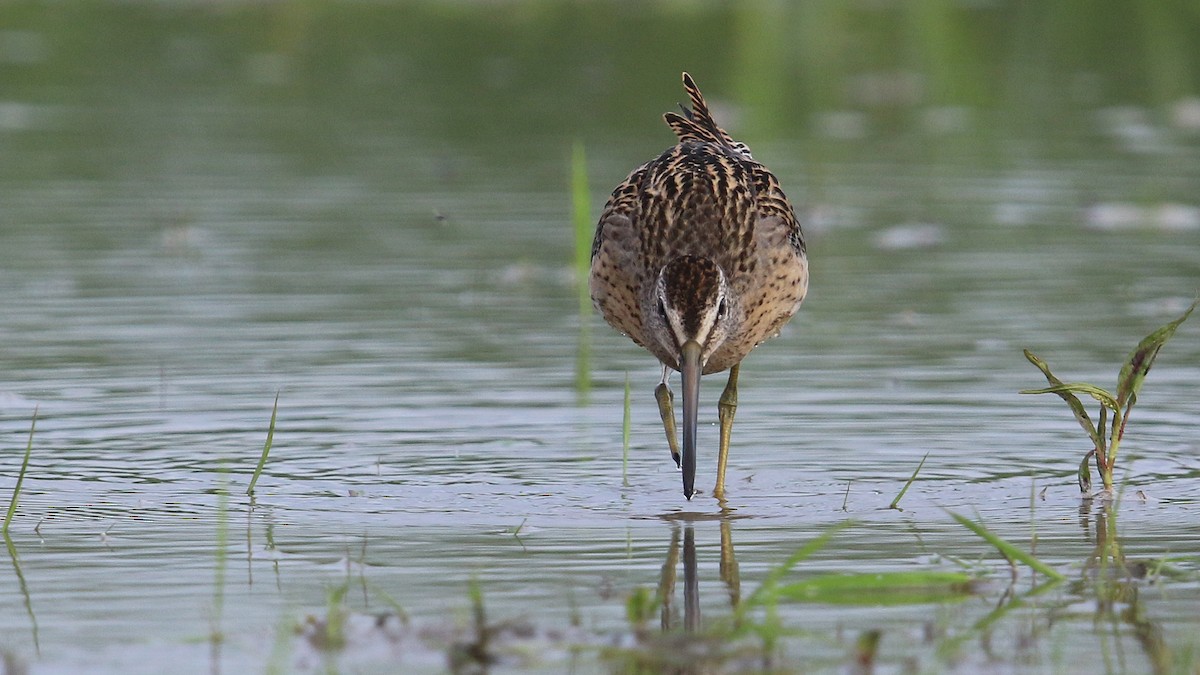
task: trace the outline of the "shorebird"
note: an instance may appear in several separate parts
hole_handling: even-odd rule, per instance
[[[747,145],[733,140],[713,119],[699,88],[686,72],[681,77],[692,106],[663,116],[678,138],[678,144],[637,168],[612,192],[598,223],[592,248],[589,286],[594,305],[608,323],[653,354],[663,364],[663,377],[654,392],[672,456],[682,469],[684,496],[690,500],[695,491],[697,412],[700,376],[729,370],[729,378],[718,403],[719,445],[715,497],[723,499],[728,448],[737,401],[738,366],[751,350],[772,336],[794,315],[806,294],[808,278],[806,249],[800,225],[774,174],[753,159]],[[681,373],[683,398],[683,444],[680,452],[668,379],[671,369]]]

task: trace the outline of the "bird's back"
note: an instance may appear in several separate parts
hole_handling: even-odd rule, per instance
[[[657,276],[665,264],[681,256],[707,257],[720,266],[744,313],[740,328],[709,360],[704,372],[721,371],[740,361],[752,348],[777,332],[797,308],[807,288],[807,265],[800,226],[775,177],[714,122],[695,83],[685,73],[684,80],[693,109],[664,115],[680,142],[634,171],[614,191],[601,216],[593,245],[590,287],[596,305],[607,321],[669,365],[676,359],[646,333],[645,313],[654,306],[653,295]]]
[[[683,255],[709,256],[728,272],[736,270],[740,257],[752,249],[755,222],[753,184],[747,161],[731,155],[712,143],[688,141],[675,146],[648,164],[638,192],[636,219],[639,251],[645,261],[645,271],[652,276],[671,259]]]

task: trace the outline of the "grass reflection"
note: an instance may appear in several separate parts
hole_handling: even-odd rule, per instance
[[[734,546],[737,523],[752,523],[728,517],[694,520],[666,518],[662,562],[653,585],[637,585],[621,596],[625,627],[594,626],[573,612],[570,626],[560,626],[501,601],[499,612],[485,605],[485,598],[504,595],[484,577],[472,575],[466,589],[466,611],[456,622],[443,612],[412,618],[393,597],[407,592],[403,586],[391,589],[366,579],[371,554],[365,543],[359,563],[363,592],[358,602],[350,597],[350,576],[326,591],[323,610],[280,628],[289,635],[276,640],[274,663],[284,651],[300,659],[308,649],[330,670],[363,663],[364,655],[390,654],[405,663],[429,661],[429,653],[438,654],[452,673],[484,672],[492,668],[536,669],[559,664],[566,653],[573,661],[596,659],[613,673],[741,673],[839,670],[857,673],[895,667],[969,672],[983,660],[998,668],[1068,668],[1076,656],[1045,648],[1066,632],[1095,642],[1086,646],[1109,672],[1190,672],[1195,659],[1186,640],[1174,639],[1144,599],[1146,586],[1197,580],[1194,572],[1173,570],[1166,560],[1130,560],[1120,546],[1113,501],[1084,504],[1084,535],[1093,546],[1074,580],[1032,575],[1021,581],[1006,564],[962,563],[950,555],[914,565],[912,560],[878,567],[875,571],[830,571],[820,558],[843,550],[842,538],[861,526],[853,521],[834,525],[754,575],[759,583],[745,596]],[[831,607],[871,609],[912,607],[927,619],[895,621],[885,610],[854,621],[850,632],[825,626],[820,613],[797,609]],[[696,540],[716,530],[720,533],[718,588],[707,583],[708,560]],[[532,541],[522,554],[535,556],[541,545]],[[752,553],[759,566],[767,561]]]
[[[23,600],[25,609],[30,621],[32,640],[36,654],[40,655],[40,649],[39,632],[37,618],[33,608],[31,597],[21,566],[16,546],[7,531],[2,533]]]
[[[986,574],[931,569],[888,572],[810,574],[798,582],[785,582],[785,577],[800,573],[799,564],[831,544],[834,534],[852,525],[842,524],[818,536],[768,571],[756,590],[744,601],[738,601],[736,565],[732,550],[731,522],[721,522],[721,580],[730,593],[729,612],[702,621],[694,523],[671,523],[669,544],[655,595],[638,588],[628,596],[626,611],[637,645],[603,652],[616,673],[678,672],[771,672],[832,667],[863,673],[896,657],[880,647],[894,631],[881,622],[877,628],[866,627],[846,649],[844,663],[785,656],[782,645],[828,638],[805,630],[781,614],[782,604],[798,602],[876,607],[898,604],[941,606],[973,597],[985,597],[992,583]],[[1152,673],[1189,672],[1190,664],[1180,664],[1191,652],[1171,647],[1162,623],[1151,617],[1141,599],[1142,585],[1162,579],[1148,570],[1162,568],[1163,562],[1129,562],[1120,550],[1112,502],[1105,502],[1095,514],[1095,549],[1082,566],[1082,577],[1074,583],[1057,574],[1044,583],[1035,575],[1026,589],[1018,589],[1015,575],[998,596],[994,609],[963,627],[934,630],[933,649],[943,667],[972,662],[977,657],[963,650],[973,641],[991,661],[1022,667],[1042,665],[1061,668],[1064,664],[1040,652],[1040,646],[1081,601],[1094,602],[1093,623],[1100,628],[1098,653],[1108,672],[1139,671],[1122,646],[1132,638]],[[1016,629],[1022,646],[1013,652],[996,649],[996,634]],[[684,571],[683,612],[675,604],[677,571],[681,564]],[[646,623],[655,608],[661,613],[660,632],[650,631]],[[798,654],[815,653],[812,649],[800,648]]]

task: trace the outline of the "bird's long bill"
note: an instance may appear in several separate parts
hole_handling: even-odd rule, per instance
[[[698,409],[699,387],[701,372],[701,346],[695,341],[688,341],[682,347],[679,361],[682,378],[683,400],[683,442],[681,463],[683,475],[683,488],[685,497],[690,500],[693,494],[696,469],[696,438],[698,422]]]

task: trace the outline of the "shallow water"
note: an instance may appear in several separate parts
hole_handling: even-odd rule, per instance
[[[1064,378],[1108,384],[1136,340],[1184,310],[1200,286],[1200,150],[1194,128],[1164,120],[1163,108],[1083,106],[1062,126],[1076,131],[1033,141],[998,113],[913,106],[913,117],[959,120],[949,132],[908,125],[840,136],[815,123],[757,132],[755,155],[772,167],[808,217],[813,283],[797,319],[744,363],[725,510],[711,499],[720,375],[704,379],[699,496],[686,502],[652,402],[660,371],[651,357],[589,316],[590,389],[575,382],[580,343],[566,179],[571,138],[586,140],[595,214],[608,188],[671,141],[655,117],[680,97],[672,65],[626,103],[645,115],[573,115],[595,85],[555,84],[556,98],[525,81],[521,57],[415,67],[417,46],[369,44],[344,59],[350,78],[309,73],[306,46],[224,42],[245,14],[287,34],[288,16],[138,8],[135,4],[66,15],[65,26],[100,19],[95,38],[143,35],[132,57],[100,52],[86,76],[73,72],[70,32],[43,20],[5,34],[10,100],[2,110],[0,197],[0,426],[9,494],[37,406],[33,453],[12,530],[12,569],[0,590],[0,649],[33,672],[445,671],[451,643],[470,639],[468,585],[477,580],[491,619],[529,622],[530,631],[501,639],[499,670],[605,671],[599,648],[632,640],[624,603],[635,588],[657,588],[674,536],[694,535],[701,617],[729,616],[731,586],[718,573],[723,524],[736,557],[742,598],[800,546],[850,518],[854,522],[791,574],[973,568],[986,574],[981,593],[962,602],[876,607],[783,603],[784,661],[815,670],[844,668],[860,633],[881,630],[880,670],[1144,671],[1156,668],[1153,634],[1181,664],[1196,664],[1197,548],[1200,345],[1196,325],[1184,324],[1148,378],[1119,460],[1124,491],[1119,508],[1080,499],[1074,473],[1087,442],[1058,398],[1017,395],[1042,381],[1020,352],[1032,348]],[[1069,577],[976,633],[966,629],[1002,604],[1009,569],[993,548],[951,520],[947,509],[977,518]],[[1171,558],[1175,577],[1130,582],[1120,602],[1103,603],[1088,562],[1108,524],[1130,561]],[[312,628],[346,582],[347,648],[320,650]],[[280,400],[273,448],[253,502],[243,494],[261,450],[276,393]],[[488,119],[442,79],[448,70],[483,99],[517,102]],[[423,17],[433,30],[480,19],[379,9],[382,23]],[[620,441],[625,376],[633,391],[631,451],[624,473]],[[700,80],[733,113],[732,75]],[[320,45],[339,27],[309,20],[301,32]],[[887,507],[926,454],[919,477],[895,511]],[[1028,592],[1034,577],[1024,567],[1015,589]]]

